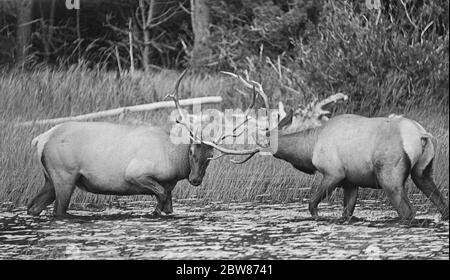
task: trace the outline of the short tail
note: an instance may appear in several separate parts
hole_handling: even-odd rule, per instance
[[[56,126],[39,135],[32,140],[31,144],[37,148],[37,156],[40,161],[42,161],[43,152],[46,144],[53,133],[59,125]]]
[[[437,141],[435,137],[431,134],[427,132],[426,132],[421,135],[422,152],[417,162],[414,167],[416,173],[420,175],[422,174],[429,164],[433,164],[433,160],[435,156],[435,150],[437,146]]]

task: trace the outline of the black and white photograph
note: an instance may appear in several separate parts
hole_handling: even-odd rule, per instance
[[[282,270],[273,260],[449,260],[449,1],[421,0],[0,0],[0,260],[150,260],[157,261],[176,260],[167,275],[216,279],[220,276],[275,276]],[[191,266],[189,260],[204,261]]]

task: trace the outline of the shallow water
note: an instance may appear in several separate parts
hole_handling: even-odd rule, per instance
[[[128,201],[103,210],[73,210],[69,213],[82,216],[73,220],[53,220],[50,215],[51,207],[38,218],[28,216],[24,208],[12,209],[0,209],[0,259],[161,259],[342,259],[395,259],[414,258],[449,259],[449,224],[440,220],[439,215],[419,213],[411,225],[402,225],[395,219],[396,213],[385,207],[381,209],[369,201],[362,202],[355,213],[359,220],[347,222],[343,222],[338,219],[342,206],[322,203],[320,209],[321,218],[317,221],[310,218],[305,203],[271,204],[249,203],[238,203],[234,204],[212,203],[204,206],[181,204],[174,204],[174,215],[157,218],[151,215],[153,204],[149,202],[134,202]]]

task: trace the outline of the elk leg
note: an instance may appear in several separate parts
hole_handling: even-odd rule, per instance
[[[45,174],[45,183],[42,189],[38,194],[31,202],[28,206],[28,208],[27,213],[30,215],[37,216],[50,204],[55,200],[55,190],[51,182],[47,176]]]
[[[127,181],[132,184],[137,186],[148,191],[151,194],[155,195],[157,200],[157,205],[154,212],[155,215],[160,215],[163,210],[165,204],[168,196],[167,192],[161,184],[160,184],[155,180],[148,176],[141,176],[137,178],[128,178]]]
[[[358,186],[356,186],[349,184],[344,184],[343,190],[344,194],[344,208],[343,212],[342,217],[346,219],[350,218],[353,214],[355,207],[357,199],[358,193]]]
[[[407,177],[406,167],[402,168],[398,165],[393,166],[387,165],[380,170],[376,170],[376,178],[378,183],[385,191],[389,199],[393,206],[396,210],[401,220],[409,221],[413,219],[415,215],[415,212],[411,205],[406,192],[404,188],[404,183]]]
[[[167,214],[169,214],[173,213],[172,196],[171,191],[168,191],[167,194],[167,198],[162,207],[162,211]]]
[[[446,200],[442,194],[437,187],[433,179],[433,171],[432,162],[430,162],[425,169],[421,172],[415,168],[412,170],[411,177],[416,186],[427,196],[438,209],[442,215],[442,220],[449,220],[449,207],[447,204]]]
[[[328,175],[324,175],[324,176],[318,189],[311,199],[309,205],[309,211],[314,218],[318,217],[318,211],[317,207],[320,202],[325,198],[331,195],[335,188],[342,182],[343,178],[341,177],[334,176]]]
[[[172,195],[172,191],[174,188],[177,182],[172,183],[168,184],[165,187],[167,198],[162,208],[164,213],[169,214],[173,213]]]
[[[75,187],[76,186],[72,183],[59,183],[55,184],[55,197],[54,212],[54,216],[60,218],[69,217],[71,216],[67,214],[67,210],[70,203],[71,196]]]

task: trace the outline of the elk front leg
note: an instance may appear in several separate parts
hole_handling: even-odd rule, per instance
[[[157,202],[154,212],[155,215],[160,215],[162,211],[166,212],[164,206],[166,203],[168,197],[166,192],[163,186],[158,183],[157,181],[146,175],[137,178],[133,178],[128,181],[128,182],[141,188],[148,191],[149,194],[152,194],[156,196]]]
[[[324,176],[318,189],[316,193],[315,193],[310,201],[309,206],[309,210],[311,214],[314,218],[318,218],[318,210],[317,208],[319,203],[326,197],[330,196],[336,187],[342,182],[343,179],[344,178],[340,176],[324,174]]]
[[[349,184],[344,184],[343,190],[344,194],[344,208],[342,216],[345,219],[349,219],[353,214],[355,207],[357,199],[358,193],[358,186],[356,186]]]
[[[165,188],[158,182],[152,178],[150,174],[153,166],[150,162],[143,160],[132,160],[127,168],[125,176],[125,181],[132,185],[137,186],[146,192],[146,193],[155,195],[157,200],[157,205],[153,214],[160,215],[164,208],[163,208],[168,196]]]
[[[173,182],[175,183],[166,184],[165,187],[165,189],[167,197],[162,209],[164,213],[169,214],[173,213],[172,195],[172,191],[175,186],[177,182]]]

